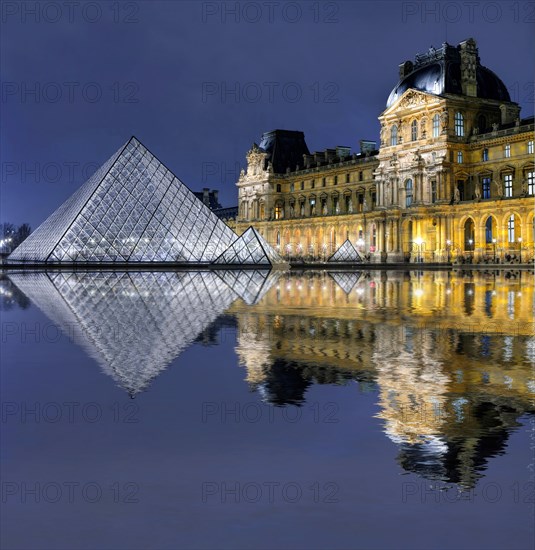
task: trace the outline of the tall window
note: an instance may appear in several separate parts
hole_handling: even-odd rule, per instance
[[[277,246],[280,246],[280,232],[277,232],[276,237],[276,242]]]
[[[504,148],[504,154],[505,158],[510,158],[511,156],[511,146],[510,144],[506,144]]]
[[[437,198],[437,187],[436,180],[432,180],[431,183],[431,202],[434,203],[436,202]]]
[[[405,184],[406,196],[406,207],[408,207],[412,204],[413,196],[413,184],[412,179],[408,179]]]
[[[418,132],[417,121],[415,120],[413,120],[411,124],[411,141],[416,141],[418,138]]]
[[[455,123],[455,135],[461,137],[465,136],[464,135],[464,117],[462,113],[460,112],[456,112],[455,115],[454,119]]]
[[[290,192],[294,192],[294,183],[292,183],[294,182],[290,183]]]
[[[324,178],[326,177],[322,178],[322,187],[325,187],[326,185],[326,178]]]
[[[508,220],[507,226],[508,236],[508,242],[510,243],[514,243],[515,241],[515,216],[511,215]]]
[[[279,193],[281,192],[281,184],[277,184],[276,187],[276,192]]]
[[[346,175],[346,183],[350,183],[350,175],[348,172]]]
[[[527,146],[528,154],[534,154],[534,142],[533,140],[529,140]]]
[[[359,181],[363,181],[363,172],[361,171],[359,171]]]
[[[300,185],[301,190],[304,190],[305,186],[305,182],[303,180]]]
[[[274,213],[276,221],[277,220],[282,219],[283,215],[282,205],[280,203],[276,203]]]
[[[509,198],[513,196],[513,179],[511,174],[509,174],[504,176],[504,182],[505,198]]]
[[[488,148],[484,148],[482,152],[482,161],[488,161],[489,158],[488,153]]]
[[[530,196],[535,194],[535,172],[528,172],[527,175],[527,192]]]
[[[337,185],[338,183],[338,177],[336,174],[334,177],[334,185]]]
[[[482,180],[482,198],[485,199],[490,199],[490,184],[491,180],[490,177],[484,177]]]
[[[440,133],[440,118],[439,114],[435,114],[432,120],[432,134],[434,138],[439,137]]]
[[[486,222],[485,227],[485,239],[487,244],[491,244],[492,243],[493,235],[493,221],[492,217],[489,216],[489,217]]]
[[[463,153],[462,151],[458,151],[457,154],[457,162],[458,164],[462,164],[463,162]]]
[[[315,179],[311,180],[311,189],[314,189],[315,187]]]
[[[398,130],[397,125],[393,125],[391,129],[390,144],[392,146],[393,146],[397,145],[398,139]]]

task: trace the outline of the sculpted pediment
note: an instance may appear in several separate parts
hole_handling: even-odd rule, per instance
[[[399,99],[399,100],[392,105],[386,110],[384,111],[383,115],[389,114],[393,112],[414,107],[423,106],[434,103],[438,103],[439,99],[434,95],[413,89],[408,89]]]

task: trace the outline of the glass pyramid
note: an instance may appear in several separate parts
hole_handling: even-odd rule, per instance
[[[333,254],[328,260],[328,262],[348,262],[352,263],[359,262],[363,262],[358,252],[352,243],[347,238],[342,244]]]
[[[218,270],[216,272],[241,299],[248,305],[254,305],[259,302],[278,279],[280,276],[280,271],[276,270],[226,270],[222,271]]]
[[[132,396],[146,389],[152,380],[157,376],[206,329],[239,298],[244,288],[254,279],[257,292],[264,291],[266,282],[275,280],[268,277],[268,271],[234,270],[228,278],[225,271],[202,271],[155,272],[131,271],[69,272],[62,270],[54,272],[13,273],[9,276],[13,283],[73,341],[84,349],[99,365],[104,372],[111,377]]]
[[[133,136],[126,144],[116,153],[10,255],[9,260],[18,261],[58,263],[171,262],[184,263],[209,263],[223,253],[236,238],[236,234],[207,207],[169,170]]]
[[[247,230],[232,243],[214,262],[216,264],[231,265],[236,264],[240,265],[244,264],[261,265],[268,266],[285,264],[284,259],[267,242],[251,225]]]

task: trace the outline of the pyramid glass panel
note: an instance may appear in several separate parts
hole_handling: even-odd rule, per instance
[[[328,260],[328,262],[354,263],[363,261],[353,244],[347,238],[342,244]]]
[[[277,265],[281,265],[285,263],[283,259],[273,247],[251,226],[239,237],[215,260],[214,264],[232,265],[235,264],[243,265],[247,264],[252,265],[262,265],[266,266]]]
[[[9,261],[47,263],[70,262],[94,263],[105,262],[177,262],[211,263],[237,239],[235,233],[225,224],[153,155],[134,137],[117,152],[55,212],[24,241],[9,257]]]

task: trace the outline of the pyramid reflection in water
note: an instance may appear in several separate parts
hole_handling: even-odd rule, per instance
[[[104,371],[133,396],[140,392],[227,309],[236,299],[241,298],[247,303],[254,303],[276,281],[277,275],[255,270],[251,271],[217,272],[145,272],[41,273],[13,274],[9,277],[21,291],[55,323],[84,348],[89,355],[94,358]]]

